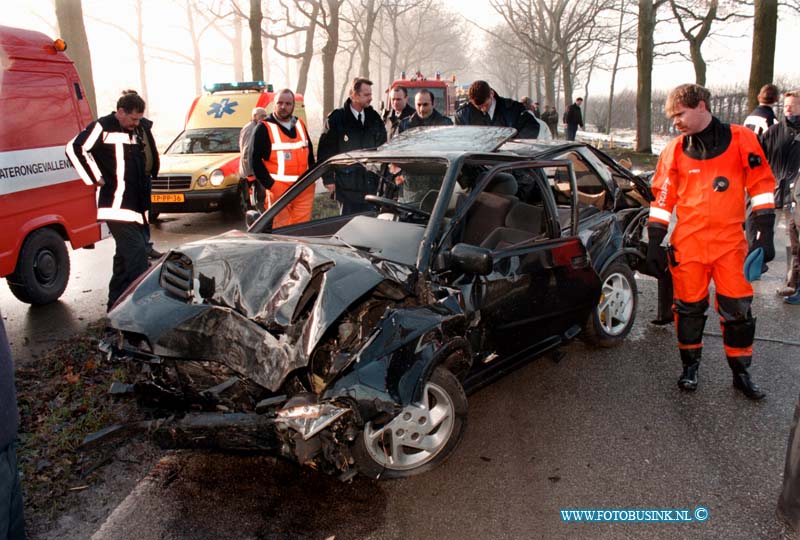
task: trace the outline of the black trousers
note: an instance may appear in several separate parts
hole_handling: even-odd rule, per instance
[[[566,139],[570,141],[574,141],[575,139],[578,128],[578,125],[567,124],[566,131]]]
[[[23,502],[19,476],[17,466],[15,443],[11,443],[6,449],[0,449],[0,538],[11,540],[25,540],[26,536],[23,511]]]
[[[116,301],[133,281],[137,279],[148,267],[146,242],[142,227],[139,223],[115,221],[108,221],[107,224],[116,244],[116,249],[113,261],[112,275],[109,285],[109,293],[107,307],[109,311]]]

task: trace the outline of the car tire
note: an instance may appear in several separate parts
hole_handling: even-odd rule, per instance
[[[372,478],[395,479],[423,473],[442,463],[458,446],[465,430],[467,417],[467,399],[459,380],[444,367],[438,366],[424,386],[421,402],[410,404],[389,422],[379,427],[374,426],[368,421],[354,443],[353,452],[357,467],[361,473]],[[396,442],[397,437],[403,438]]]
[[[15,270],[7,278],[10,290],[20,301],[34,305],[42,305],[55,301],[63,294],[69,278],[70,270],[70,261],[65,242],[58,232],[50,228],[42,228],[31,233],[26,239],[21,249]]]
[[[606,268],[600,276],[602,284],[600,298],[597,306],[592,312],[584,328],[584,335],[591,344],[603,347],[613,347],[622,343],[634,324],[638,305],[638,296],[636,280],[630,268],[622,262],[616,261]]]
[[[240,180],[238,186],[235,197],[230,199],[224,209],[225,212],[229,217],[237,219],[244,219],[246,213],[251,207],[249,199],[249,188],[246,180]]]

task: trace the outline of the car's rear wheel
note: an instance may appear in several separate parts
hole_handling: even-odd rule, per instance
[[[630,268],[624,263],[617,261],[604,270],[601,276],[602,286],[600,299],[597,306],[590,316],[585,327],[585,335],[590,342],[596,345],[604,347],[611,347],[620,344],[629,333],[635,321],[638,302],[637,286],[634,275]]]
[[[25,241],[20,251],[15,271],[8,276],[7,280],[11,291],[20,301],[34,305],[42,305],[55,301],[63,294],[68,282],[70,271],[70,261],[65,242],[58,232],[50,228],[42,228],[31,233]]]
[[[425,385],[420,402],[410,404],[388,423],[378,426],[368,422],[356,441],[353,451],[357,466],[362,473],[373,478],[401,478],[421,473],[433,468],[446,459],[458,445],[466,428],[467,398],[459,381],[450,371],[440,366],[435,369]]]

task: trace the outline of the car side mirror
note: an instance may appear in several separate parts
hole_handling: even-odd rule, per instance
[[[258,219],[261,214],[257,211],[255,210],[248,210],[245,215],[245,219],[246,225],[248,228]]]
[[[487,275],[492,272],[493,264],[493,258],[490,250],[485,248],[462,243],[456,245],[451,249],[450,256],[450,262],[459,269],[470,274],[483,275]]]

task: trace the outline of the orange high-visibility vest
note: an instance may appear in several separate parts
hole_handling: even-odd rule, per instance
[[[276,123],[263,121],[268,131],[271,143],[271,149],[269,160],[262,160],[273,180],[283,182],[294,182],[308,169],[309,143],[306,129],[302,120],[298,118],[295,126],[296,136],[293,138],[287,135]]]

